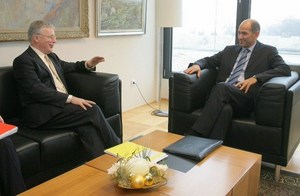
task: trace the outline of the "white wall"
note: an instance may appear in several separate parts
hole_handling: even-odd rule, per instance
[[[154,101],[157,97],[157,85],[155,81],[157,80],[157,62],[156,57],[157,53],[156,46],[155,13],[155,1],[147,0],[146,35],[117,36],[103,37],[95,37],[95,16],[96,4],[94,0],[88,0],[89,4],[89,26],[90,34],[89,38],[69,39],[58,39],[54,49],[54,52],[58,54],[60,58],[67,61],[84,60],[96,55],[104,56],[107,61],[97,66],[97,71],[104,72],[114,73],[118,74],[122,81],[122,103],[123,111],[145,104],[136,87],[131,87],[130,82],[131,78],[136,80],[143,95],[148,102]],[[24,51],[28,46],[28,41],[18,41],[16,42],[0,42],[0,52],[1,56],[0,61],[0,66],[4,66],[11,65],[14,58]],[[164,97],[168,96],[163,94]]]

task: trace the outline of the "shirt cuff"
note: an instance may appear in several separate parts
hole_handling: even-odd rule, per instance
[[[188,68],[194,65],[198,65],[201,69],[201,67],[199,64],[195,63],[189,63]]]
[[[71,103],[71,101],[73,97],[72,95],[68,95],[68,99],[67,97],[66,103]]]
[[[85,61],[85,68],[89,70],[93,70],[95,67],[96,66],[92,67],[89,67],[87,63],[87,61]]]

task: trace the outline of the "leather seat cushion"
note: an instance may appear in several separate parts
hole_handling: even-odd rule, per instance
[[[248,119],[246,120],[241,120],[235,119],[232,124],[232,128],[228,132],[225,142],[225,145],[227,145],[241,149],[247,150],[248,151],[257,152],[261,154],[268,154],[281,155],[282,145],[282,128],[263,126],[255,124],[254,121]]]
[[[76,158],[84,148],[82,148],[82,144],[79,138],[75,132],[66,130],[36,130],[22,129],[19,133],[26,137],[28,137],[40,144],[41,156],[41,169],[43,170],[57,166],[55,165],[60,165],[64,163],[71,162],[76,159]]]
[[[38,173],[40,169],[40,161],[41,159],[40,154],[39,143],[35,141],[25,137],[23,137],[18,134],[13,134],[13,135],[9,137],[12,139],[15,146],[17,152],[21,161],[21,168],[23,175],[24,179],[30,176],[32,176]]]

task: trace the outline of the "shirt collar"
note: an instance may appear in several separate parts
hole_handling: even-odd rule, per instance
[[[45,59],[44,58],[46,54],[45,54],[38,49],[30,45],[30,46],[36,53],[41,59]]]
[[[250,51],[251,53],[256,45],[257,42],[257,40],[252,46],[248,48]],[[244,49],[244,48],[243,47],[243,49]]]

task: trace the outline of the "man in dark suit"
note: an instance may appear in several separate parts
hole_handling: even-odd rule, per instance
[[[53,52],[53,48],[56,42],[55,27],[51,24],[41,21],[35,21],[30,24],[28,31],[28,36],[30,43],[28,49],[15,59],[13,63],[14,76],[16,80],[18,91],[23,112],[24,121],[25,125],[31,128],[45,129],[49,130],[54,129],[72,129],[77,132],[89,153],[91,159],[103,153],[104,149],[120,143],[120,139],[116,135],[114,131],[106,120],[100,108],[92,101],[73,96],[68,93],[68,87],[65,78],[65,74],[72,72],[89,72],[95,70],[95,66],[99,63],[104,61],[104,58],[97,56],[87,61],[67,62],[63,61]],[[86,85],[95,85],[87,83]]]
[[[26,187],[23,178],[20,165],[19,159],[17,153],[13,144],[10,138],[6,137],[7,138],[0,139],[0,175],[0,195],[7,196],[13,196],[18,194],[26,190]],[[0,117],[0,122],[4,122],[1,116]]]
[[[188,130],[187,134],[224,140],[228,129],[232,120],[232,115],[240,116],[249,114],[253,111],[256,97],[259,89],[261,85],[273,77],[282,76],[289,76],[291,71],[289,67],[278,53],[275,47],[263,44],[257,41],[260,31],[260,24],[255,20],[251,19],[247,19],[240,24],[238,31],[239,45],[228,46],[223,50],[213,56],[200,59],[190,65],[184,72],[188,74],[196,73],[198,77],[201,77],[201,70],[213,68],[218,69],[217,82],[213,88],[203,109],[202,115],[198,118],[192,127],[192,130]]]

